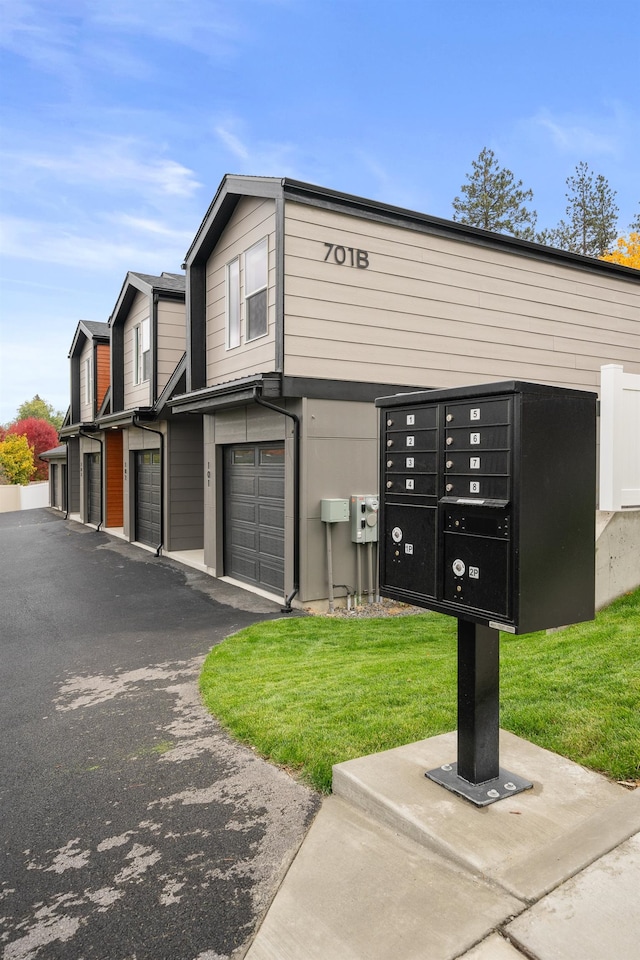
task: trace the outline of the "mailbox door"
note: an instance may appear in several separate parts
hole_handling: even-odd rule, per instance
[[[436,519],[437,511],[435,507],[419,506],[400,504],[389,504],[385,509],[383,553],[384,557],[383,580],[386,587],[434,598],[436,594]]]

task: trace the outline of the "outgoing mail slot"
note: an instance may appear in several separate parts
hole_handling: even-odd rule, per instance
[[[464,533],[476,536],[489,537],[499,539],[508,539],[510,534],[510,512],[507,504],[482,505],[458,504],[450,506],[445,506],[443,514],[443,526],[445,531]]]

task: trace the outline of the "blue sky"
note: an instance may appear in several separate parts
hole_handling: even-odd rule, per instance
[[[539,228],[554,226],[565,213],[565,181],[580,160],[606,177],[617,194],[622,234],[639,210],[640,107],[637,70],[640,45],[640,2],[629,0],[608,4],[586,0],[167,0],[0,0],[0,159],[2,230],[0,242],[0,424],[11,419],[20,403],[38,393],[61,410],[69,405],[68,352],[78,319],[108,320],[127,271],[176,271],[225,172],[290,177],[444,217],[480,150],[486,146],[533,191]]]

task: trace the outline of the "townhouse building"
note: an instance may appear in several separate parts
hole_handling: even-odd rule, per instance
[[[186,255],[187,341],[186,390],[168,401],[172,411],[202,419],[204,485],[202,562],[208,571],[304,605],[324,600],[329,593],[321,500],[377,494],[379,465],[375,398],[399,392],[518,379],[597,391],[600,365],[620,361],[631,372],[640,372],[640,275],[637,271],[288,179],[225,176]],[[365,559],[348,523],[333,524],[333,577],[337,584],[354,586]]]
[[[60,437],[66,443],[66,460],[51,451],[58,466],[54,495],[59,503],[63,468],[67,509],[73,516],[161,552],[177,553],[207,572],[296,605],[322,604],[329,595],[326,528],[321,501],[379,494],[377,398],[412,391],[517,379],[597,391],[601,365],[621,362],[630,373],[640,373],[640,272],[293,180],[225,175],[184,260],[185,275],[128,273],[108,324],[79,323],[71,348],[71,407]],[[357,539],[350,521],[331,524],[334,581],[338,594],[358,590],[375,560]]]

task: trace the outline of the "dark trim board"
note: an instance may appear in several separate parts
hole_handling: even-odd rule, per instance
[[[354,381],[348,381],[313,378],[286,377],[282,378],[282,397],[306,397],[312,399],[342,400],[356,402],[374,402],[377,398],[402,393],[407,394],[432,389],[426,385],[418,386],[402,385]]]

